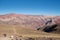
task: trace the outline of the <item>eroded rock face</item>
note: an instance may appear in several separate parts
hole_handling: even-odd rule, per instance
[[[53,24],[55,25],[46,26],[43,30],[45,32],[49,32],[57,30],[55,29],[57,26],[57,24]]]
[[[45,26],[45,21],[46,23],[47,19],[51,18],[53,21],[52,23],[56,24],[54,23],[60,23],[60,16],[54,16],[56,17],[50,16],[38,15],[27,15],[15,14],[8,14],[6,15],[0,15],[0,24],[7,24],[20,25],[24,25],[25,27],[29,27],[34,29],[41,28]]]

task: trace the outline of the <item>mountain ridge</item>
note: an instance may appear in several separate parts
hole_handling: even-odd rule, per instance
[[[0,15],[0,24],[7,24],[11,25],[9,24],[18,25],[24,25],[26,27],[30,27],[34,29],[44,26],[46,21],[47,21],[47,19],[51,18],[53,21],[53,23],[57,23],[55,24],[60,23],[60,16],[50,16],[38,15],[29,15],[17,14],[7,14],[5,15]]]

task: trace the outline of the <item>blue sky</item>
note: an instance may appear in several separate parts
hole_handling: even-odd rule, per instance
[[[7,14],[12,13],[21,14],[25,14],[38,15],[54,15],[52,16],[56,15],[60,15],[60,0],[0,0],[0,14]]]

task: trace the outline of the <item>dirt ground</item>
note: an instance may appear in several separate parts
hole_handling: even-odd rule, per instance
[[[0,40],[60,40],[60,34],[49,33],[41,32],[43,31],[38,31],[26,28],[16,25],[0,25]],[[6,34],[7,36],[5,38],[3,34]],[[12,36],[14,37],[11,37]]]

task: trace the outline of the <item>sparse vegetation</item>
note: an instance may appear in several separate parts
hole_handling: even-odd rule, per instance
[[[6,25],[6,24],[0,24],[0,38],[2,36],[2,34],[4,34],[4,33],[7,34],[8,38],[9,36],[14,35],[14,36],[22,36],[22,38],[25,38],[26,40],[60,40],[60,34],[46,33],[47,32],[37,31],[37,30],[33,30],[33,29],[25,28],[24,26],[22,28],[21,25]],[[27,39],[26,38],[27,38]],[[31,39],[30,39],[31,38]]]

